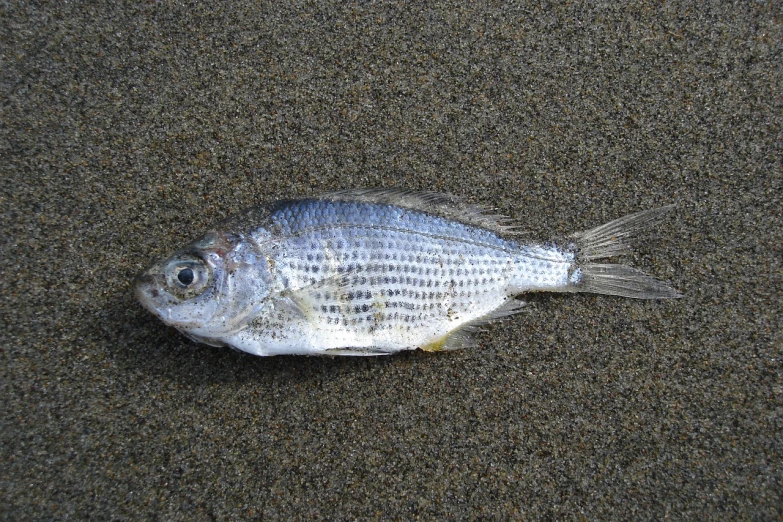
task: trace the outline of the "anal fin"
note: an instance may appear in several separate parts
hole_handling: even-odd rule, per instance
[[[449,332],[445,335],[420,347],[423,351],[440,351],[461,349],[474,345],[471,334],[482,331],[481,327],[490,323],[518,313],[526,306],[526,302],[509,297],[503,304],[489,313],[466,323]]]

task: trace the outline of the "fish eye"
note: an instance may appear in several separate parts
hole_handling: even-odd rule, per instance
[[[186,286],[190,285],[194,279],[194,274],[191,268],[184,268],[176,275],[179,282]]]
[[[195,296],[199,294],[211,283],[212,275],[211,271],[207,264],[200,258],[187,256],[183,258],[175,258],[169,261],[165,271],[166,282],[169,289],[173,294],[181,298],[187,299]]]

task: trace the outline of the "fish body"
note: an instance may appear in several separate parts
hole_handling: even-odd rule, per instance
[[[664,283],[628,266],[593,262],[628,250],[623,240],[666,211],[668,207],[637,213],[559,242],[528,243],[515,240],[501,220],[478,207],[464,204],[452,196],[391,190],[354,190],[252,208],[223,222],[198,239],[142,272],[134,281],[134,292],[145,308],[196,341],[215,346],[227,346],[261,356],[291,354],[378,355],[419,348],[426,350],[452,349],[467,345],[470,327],[517,312],[524,304],[514,296],[531,291],[591,292],[639,298],[667,298],[680,296]]]

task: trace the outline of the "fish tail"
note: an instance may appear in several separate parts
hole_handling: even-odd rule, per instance
[[[669,205],[632,214],[615,220],[587,231],[580,232],[573,235],[576,258],[573,270],[569,278],[570,291],[613,295],[641,299],[658,299],[683,297],[677,291],[667,284],[637,269],[621,264],[600,263],[596,261],[625,254],[630,252],[629,242],[643,229],[659,219],[675,205]]]

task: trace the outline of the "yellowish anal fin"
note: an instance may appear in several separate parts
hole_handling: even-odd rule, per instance
[[[481,331],[482,326],[518,313],[526,306],[527,302],[508,297],[503,304],[488,314],[464,324],[443,336],[421,346],[422,351],[440,351],[462,349],[473,345],[472,333]]]

